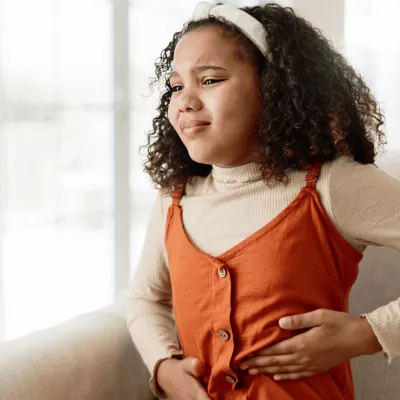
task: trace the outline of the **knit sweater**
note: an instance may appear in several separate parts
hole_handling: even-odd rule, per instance
[[[288,173],[290,181],[288,185],[281,183],[268,187],[262,178],[256,162],[241,166],[230,168],[213,167],[211,173],[205,178],[197,178],[186,186],[185,195],[182,200],[183,220],[188,237],[197,248],[213,256],[223,253],[268,223],[293,201],[305,183],[306,172],[292,171]],[[400,180],[380,170],[374,164],[363,165],[343,156],[323,165],[317,184],[317,190],[327,215],[340,234],[359,252],[364,252],[368,245],[387,247],[400,250]],[[126,319],[130,334],[149,371],[153,372],[161,360],[180,353],[172,311],[172,294],[167,254],[164,244],[166,217],[172,199],[160,191],[153,207],[140,260],[130,285],[126,311]],[[388,360],[400,355],[400,298],[365,314]]]

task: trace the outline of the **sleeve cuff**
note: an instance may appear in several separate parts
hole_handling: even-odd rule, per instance
[[[157,382],[156,377],[157,371],[159,366],[162,361],[169,359],[177,359],[181,360],[185,357],[182,351],[177,351],[170,355],[169,357],[161,359],[157,362],[153,370],[153,373],[149,381],[149,385],[152,392],[155,396],[161,399],[168,399],[168,397],[166,393],[161,389]]]
[[[390,336],[394,333],[390,332],[386,333],[381,329],[379,325],[375,323],[372,313],[364,313],[359,316],[367,319],[371,326],[373,331],[375,334],[379,343],[382,347],[385,360],[390,364],[396,355],[397,354],[393,354],[392,348],[392,344],[390,341]],[[394,343],[393,345],[393,346],[397,343]]]

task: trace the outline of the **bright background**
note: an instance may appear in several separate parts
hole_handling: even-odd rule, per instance
[[[53,325],[82,313],[91,311],[111,303],[127,286],[139,258],[150,210],[155,194],[142,168],[143,157],[139,155],[139,146],[145,144],[145,134],[150,130],[157,99],[148,89],[149,78],[153,75],[153,63],[172,36],[190,16],[197,1],[135,0],[0,0],[0,340],[8,340]],[[291,6],[325,33],[362,73],[386,112],[387,122],[388,150],[400,147],[400,95],[400,36],[394,34],[400,9],[400,2],[393,0],[292,0],[279,3]],[[227,1],[237,5],[256,5],[257,1]]]

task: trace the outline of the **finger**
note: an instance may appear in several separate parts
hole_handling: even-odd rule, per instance
[[[195,377],[200,377],[204,375],[205,371],[205,365],[198,359],[194,357],[188,357],[181,361],[184,363],[183,367],[184,371]]]
[[[254,355],[257,356],[265,356],[282,355],[286,355],[294,353],[298,350],[298,346],[302,340],[298,338],[302,335],[298,335],[291,338],[284,340],[273,345],[265,348]]]
[[[284,374],[280,374],[274,375],[274,380],[293,380],[310,377],[317,374],[309,371],[305,371],[307,372],[294,373]]]
[[[279,324],[281,328],[291,330],[296,330],[306,328],[310,328],[321,325],[328,322],[328,318],[330,313],[335,313],[334,311],[322,309],[318,309],[307,313],[290,316],[284,317],[279,320]]]
[[[199,400],[212,400],[208,395],[205,389],[197,382],[198,383],[198,387],[195,391],[194,393],[196,394],[194,398],[194,399]]]
[[[301,365],[288,365],[284,366],[275,366],[263,367],[251,368],[247,371],[250,375],[265,374],[279,374],[298,373],[305,372],[305,367]]]
[[[299,359],[298,355],[294,354],[285,355],[263,356],[255,357],[247,360],[240,365],[241,370],[257,367],[283,366],[293,364],[299,364]]]
[[[199,381],[199,380],[193,377],[193,385],[191,391],[190,389],[191,398],[195,400],[212,400],[208,395],[208,394],[204,387]]]
[[[199,359],[195,359],[194,364],[194,374],[198,377],[200,377],[204,375],[205,373],[205,364],[201,361]]]

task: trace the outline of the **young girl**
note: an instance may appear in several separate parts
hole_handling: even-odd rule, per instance
[[[348,315],[348,295],[358,273],[358,265],[368,244],[400,249],[400,181],[377,169],[374,163],[377,151],[386,141],[382,131],[383,117],[376,102],[362,79],[320,33],[291,10],[274,4],[238,9],[231,5],[199,3],[192,19],[177,33],[156,63],[157,81],[166,82],[149,140],[146,171],[160,190],[151,217],[141,260],[131,286],[127,307],[127,324],[133,340],[152,375],[151,386],[158,395],[176,400],[229,399],[272,400],[355,399],[349,360],[354,357],[384,351],[389,360],[400,353],[400,299],[360,318]]]

